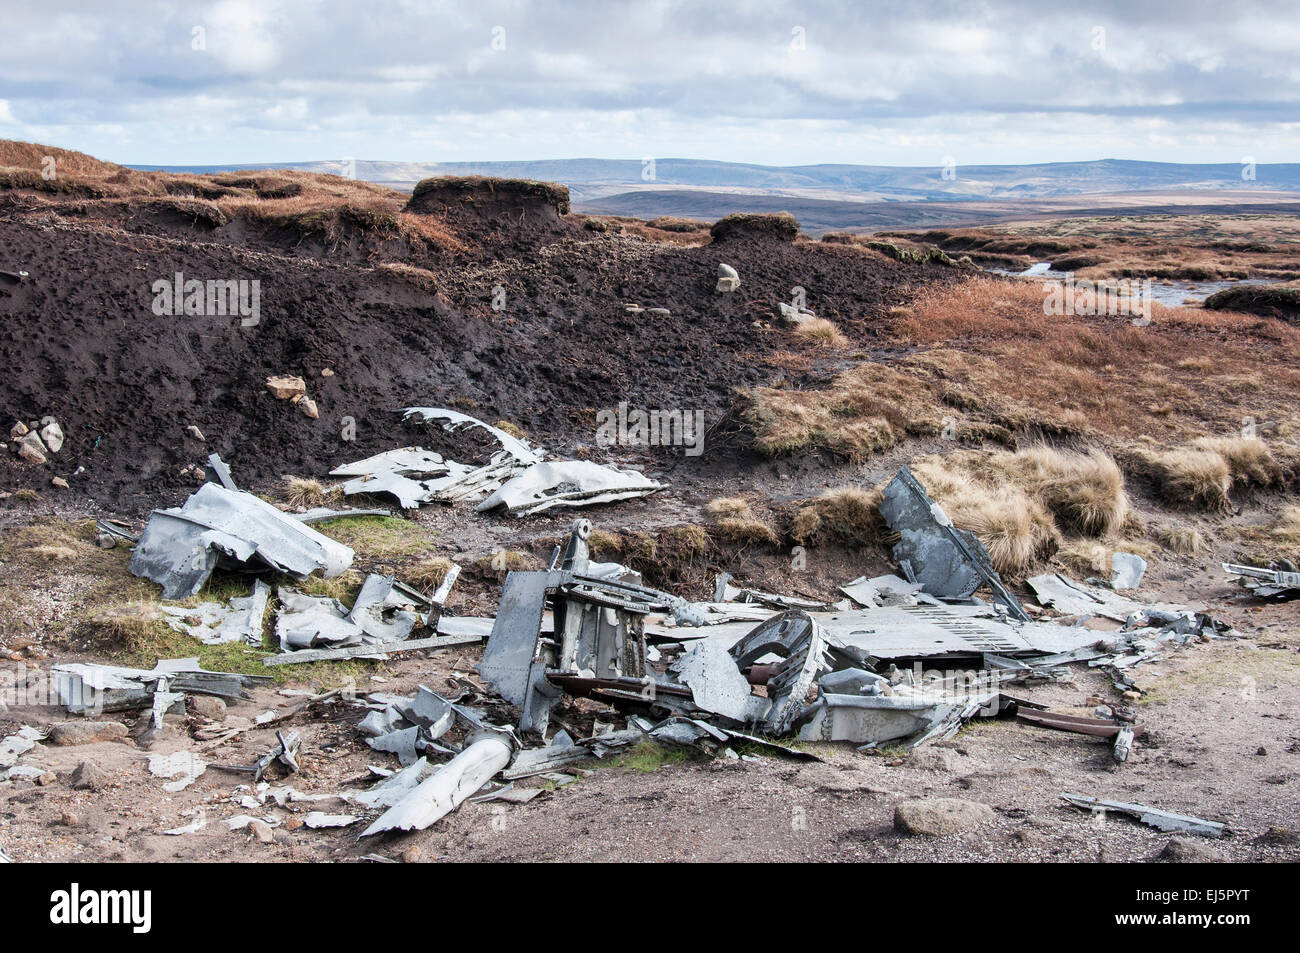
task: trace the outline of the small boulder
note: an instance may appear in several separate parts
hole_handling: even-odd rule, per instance
[[[778,321],[789,326],[796,326],[807,322],[816,316],[811,312],[801,310],[784,302],[778,302]]]
[[[717,270],[717,279],[716,291],[721,292],[728,293],[736,291],[740,285],[740,281],[737,271],[731,266],[724,263],[719,263]]]
[[[10,432],[10,439],[16,441],[30,431],[28,427],[23,421],[17,421],[12,426]]]
[[[255,819],[248,824],[249,828],[258,841],[264,844],[268,844],[273,842],[274,836],[272,828],[265,822],[259,819]]]
[[[23,460],[36,464],[43,464],[47,461],[46,448],[39,435],[34,432],[28,431],[18,439],[18,454]]]
[[[1152,860],[1156,862],[1171,863],[1209,863],[1224,862],[1226,858],[1222,851],[1198,837],[1174,836]]]
[[[49,744],[57,746],[71,746],[102,742],[107,742],[123,740],[128,736],[128,730],[125,724],[117,722],[81,721],[69,721],[55,724],[50,733]]]
[[[51,453],[58,453],[65,441],[65,435],[57,421],[52,417],[47,417],[42,420],[42,426],[40,430],[40,436]]]
[[[309,398],[304,397],[296,403],[304,415],[311,419],[317,419],[319,415],[318,407],[315,401]]]
[[[109,781],[109,775],[101,768],[92,761],[82,761],[72,773],[70,779],[70,785],[73,789],[82,790],[99,791],[106,787]]]
[[[278,399],[290,399],[303,396],[306,392],[306,384],[303,378],[296,376],[289,376],[271,376],[266,379],[266,385],[272,396]]]
[[[226,715],[227,707],[223,699],[212,696],[195,694],[188,698],[189,706],[192,713],[213,721],[223,721]]]
[[[950,772],[954,770],[958,755],[949,750],[928,746],[915,749],[909,753],[904,763],[906,767],[916,768],[935,771]]]
[[[947,836],[976,828],[992,822],[995,818],[994,810],[986,804],[951,798],[934,798],[899,802],[895,807],[894,825],[897,830],[910,834],[928,836]]]

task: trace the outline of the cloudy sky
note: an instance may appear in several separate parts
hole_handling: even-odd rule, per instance
[[[1300,161],[1300,8],[1294,0],[1046,3],[921,0],[794,2],[775,0],[588,2],[221,0],[210,2],[0,0],[0,137],[43,142],[129,164],[206,164],[343,158],[432,161],[600,157],[695,157],[784,165],[826,162],[934,166],[950,155],[959,164],[1020,163],[1112,157],[1187,162]]]

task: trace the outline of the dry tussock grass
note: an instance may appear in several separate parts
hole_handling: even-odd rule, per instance
[[[718,537],[734,542],[775,544],[779,538],[773,528],[755,514],[749,502],[741,497],[723,497],[712,500],[705,508],[706,513],[714,522],[714,532]]]
[[[321,481],[313,478],[305,478],[286,474],[282,479],[282,493],[286,504],[293,508],[303,507],[309,508],[323,505],[330,492]]]
[[[822,348],[842,348],[848,346],[850,342],[840,331],[836,323],[824,318],[812,318],[795,327],[792,333],[795,338],[803,343]]]
[[[1280,482],[1282,478],[1282,469],[1267,445],[1259,438],[1233,437],[1208,437],[1195,440],[1192,447],[1217,453],[1226,462],[1234,484],[1242,484],[1266,487]]]
[[[1011,454],[996,455],[992,460],[1029,493],[1046,505],[1066,532],[1093,537],[1110,535],[1119,531],[1130,511],[1121,469],[1108,454],[1098,449],[1081,452],[1064,452],[1042,444]]]
[[[385,186],[329,174],[287,170],[209,175],[132,170],[82,154],[31,143],[0,141],[0,188],[23,188],[53,196],[73,195],[107,207],[146,203],[156,210],[176,212],[215,228],[238,219],[271,227],[291,228],[303,234],[319,234],[332,243],[345,239],[352,230],[372,231],[447,250],[462,250],[465,245],[436,218],[405,211],[409,196]],[[46,155],[55,157],[55,178],[47,180],[40,175]]]
[[[1193,528],[1165,526],[1158,528],[1155,535],[1160,544],[1173,553],[1181,555],[1197,555],[1205,546],[1205,540],[1199,531]]]
[[[1015,577],[1024,575],[1035,563],[1052,555],[1059,546],[1060,534],[1047,508],[1024,489],[1012,482],[998,480],[989,473],[971,465],[971,456],[961,454],[922,457],[911,464],[912,471],[957,527],[971,531],[985,545],[998,572]]]
[[[1044,295],[1038,284],[977,278],[952,286],[931,286],[894,320],[891,334],[897,345],[920,349],[887,365],[869,361],[838,375],[829,386],[810,390],[759,388],[740,393],[741,416],[754,432],[756,448],[770,455],[822,449],[857,459],[889,448],[909,434],[932,433],[946,422],[962,440],[1007,440],[1017,433],[1132,439],[1143,432],[1190,440],[1215,418],[1234,425],[1245,415],[1289,420],[1288,389],[1300,387],[1300,329],[1239,315],[1156,308],[1151,326],[1135,327],[1126,317],[1044,316]],[[1237,378],[1263,381],[1253,393],[1224,383]],[[1261,359],[1272,366],[1260,373]]]
[[[805,505],[794,516],[791,534],[796,541],[805,545],[831,539],[850,545],[864,546],[879,540],[887,530],[878,509],[881,498],[881,488],[840,487],[828,490]]]
[[[444,557],[434,556],[424,558],[403,568],[401,572],[401,577],[404,582],[423,592],[432,592],[441,584],[452,567],[452,561]]]
[[[1055,556],[1056,561],[1060,563],[1070,574],[1081,577],[1097,576],[1107,578],[1110,574],[1112,549],[1104,544],[1093,540],[1081,539],[1063,541]]]
[[[1163,451],[1139,450],[1139,457],[1152,468],[1158,492],[1168,502],[1214,511],[1226,511],[1230,504],[1229,495],[1232,479],[1228,463],[1220,453],[1208,449],[1181,448]]]
[[[401,262],[385,261],[374,266],[374,270],[382,274],[392,275],[425,292],[432,293],[437,292],[437,280],[435,275],[427,269]]]
[[[1278,519],[1270,531],[1270,535],[1287,544],[1300,546],[1300,506],[1294,505],[1288,505],[1282,509]]]
[[[1185,446],[1157,450],[1141,447],[1135,451],[1136,458],[1149,469],[1161,496],[1172,503],[1213,511],[1225,511],[1231,506],[1230,491],[1236,487],[1275,487],[1294,477],[1296,452],[1284,447],[1271,448],[1257,437],[1202,437]]]

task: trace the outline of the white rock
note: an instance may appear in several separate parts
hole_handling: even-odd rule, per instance
[[[37,433],[29,431],[18,440],[18,453],[21,458],[31,463],[42,464],[46,463],[46,448]]]
[[[65,435],[57,421],[51,418],[45,418],[50,422],[44,423],[40,431],[40,435],[48,449],[53,453],[58,453],[65,441]]]

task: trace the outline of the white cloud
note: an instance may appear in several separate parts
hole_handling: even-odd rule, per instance
[[[948,151],[986,162],[1121,157],[1210,160],[1243,139],[1280,151],[1271,161],[1288,159],[1297,135],[1285,122],[1300,111],[1300,70],[1294,65],[1298,24],[1281,3],[1223,4],[1208,0],[1095,0],[1069,8],[1042,8],[1024,0],[992,0],[968,6],[929,0],[891,6],[887,17],[854,0],[810,4],[803,0],[752,0],[733,7],[661,1],[625,6],[594,0],[528,4],[512,0],[433,4],[419,0],[380,0],[325,6],[313,0],[223,0],[191,9],[167,0],[69,0],[55,18],[32,4],[6,11],[6,35],[15,39],[0,62],[0,119],[7,135],[61,137],[55,142],[123,161],[201,163],[341,155],[417,160],[644,154],[695,156],[763,162],[883,162],[927,165]],[[205,28],[206,50],[191,50],[191,30]],[[492,29],[505,28],[505,49],[492,50]],[[802,50],[790,46],[796,24],[804,29]],[[1163,122],[1154,141],[1141,121]]]

